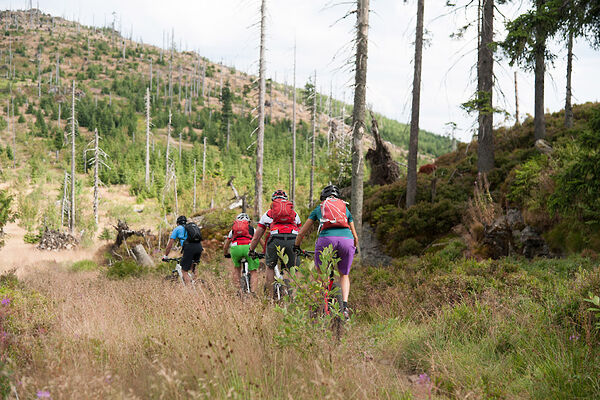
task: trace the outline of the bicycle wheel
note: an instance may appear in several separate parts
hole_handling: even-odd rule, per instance
[[[343,299],[341,291],[341,287],[337,284],[335,282],[332,286],[333,295],[328,297],[328,307],[333,310],[338,309],[340,314],[335,315],[332,319],[331,325],[332,333],[338,342],[343,334],[345,321],[343,315],[339,315],[343,312]]]

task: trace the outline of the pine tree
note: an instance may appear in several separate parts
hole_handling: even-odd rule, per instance
[[[421,81],[422,59],[423,37],[424,0],[418,0],[417,11],[417,17],[414,66],[413,87],[411,117],[408,160],[407,175],[406,204],[406,209],[412,206],[416,203],[417,181],[417,166],[418,146],[419,124]]]

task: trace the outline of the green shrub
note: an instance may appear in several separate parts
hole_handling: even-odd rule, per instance
[[[70,269],[73,271],[77,272],[82,271],[90,271],[95,270],[99,267],[98,266],[95,261],[89,260],[83,260],[75,262]]]
[[[130,277],[139,277],[147,273],[147,269],[142,266],[138,265],[135,261],[131,260],[121,260],[123,261],[118,261],[108,268],[106,272],[106,276],[110,279],[122,279]]]
[[[24,236],[23,241],[24,239],[24,243],[31,244],[35,244],[39,243],[40,239],[41,239],[42,233],[37,233],[27,232]]]

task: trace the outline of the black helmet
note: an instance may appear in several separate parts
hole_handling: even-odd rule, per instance
[[[177,225],[185,225],[187,223],[187,219],[186,217],[182,215],[183,216],[179,216],[176,221]]]
[[[334,185],[329,185],[325,187],[324,187],[320,195],[320,200],[323,201],[332,196],[338,198],[340,198],[340,193],[338,187]]]
[[[276,190],[272,195],[272,201],[276,199],[281,199],[288,200],[288,197],[285,191],[280,189],[278,190]]]

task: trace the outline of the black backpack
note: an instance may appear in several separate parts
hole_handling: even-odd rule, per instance
[[[191,243],[199,243],[202,241],[202,237],[200,228],[194,223],[190,222],[186,224],[185,223],[184,227],[187,233],[187,237],[186,242]]]

